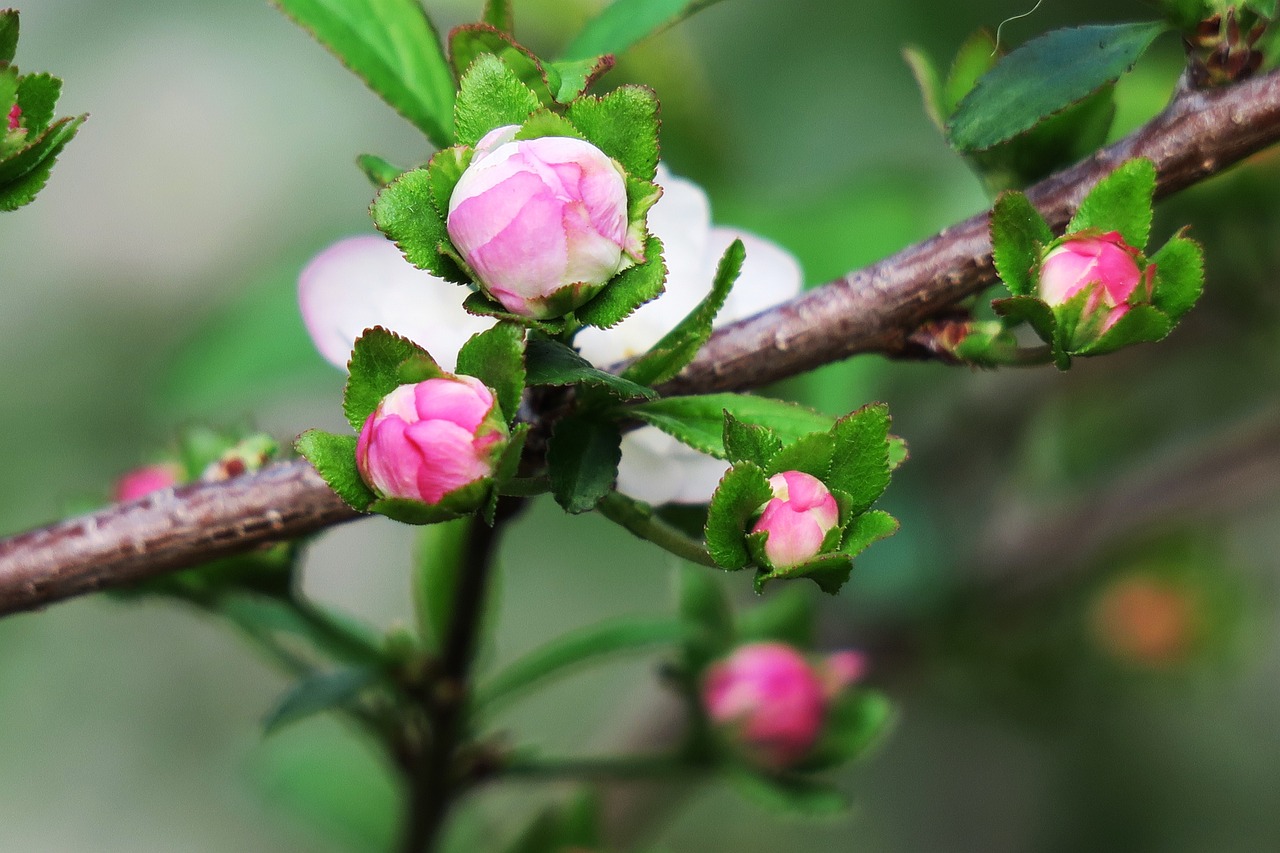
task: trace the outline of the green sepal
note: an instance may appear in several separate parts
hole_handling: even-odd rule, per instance
[[[1202,248],[1197,242],[1183,236],[1183,232],[1179,232],[1151,257],[1150,262],[1156,267],[1152,293],[1152,304],[1167,315],[1174,324],[1193,307],[1200,297],[1204,282],[1204,262]]]
[[[454,259],[442,253],[441,247],[449,242],[446,221],[435,206],[432,189],[432,177],[428,169],[420,168],[405,173],[384,188],[377,194],[370,211],[376,226],[382,233],[395,242],[408,261],[415,266],[454,283],[468,283],[470,278]]]
[[[735,464],[747,461],[753,462],[763,469],[767,469],[775,455],[783,449],[783,442],[774,431],[763,425],[747,423],[739,420],[726,411],[724,415],[723,444],[726,459]]]
[[[606,54],[582,59],[549,63],[546,67],[549,77],[553,73],[560,79],[555,93],[556,101],[566,104],[585,93],[588,88],[602,76],[614,67],[616,61],[613,55]]]
[[[297,439],[294,446],[298,453],[308,460],[328,486],[350,507],[360,512],[367,512],[377,498],[373,491],[365,484],[359,473],[356,462],[357,437],[350,435],[337,435],[317,430],[308,430]]]
[[[566,137],[580,139],[585,139],[582,133],[566,117],[545,108],[534,113],[521,127],[513,139],[526,140],[548,137]]]
[[[890,451],[888,431],[890,424],[888,408],[884,403],[867,404],[857,411],[837,420],[831,431],[835,441],[835,452],[829,472],[823,479],[829,488],[847,493],[852,501],[850,512],[856,514],[863,512],[883,494],[890,481]]]
[[[601,388],[620,400],[643,399],[653,399],[656,395],[654,391],[617,375],[606,372],[594,366],[570,347],[541,335],[531,335],[526,346],[526,380],[529,386],[547,385],[554,386],[585,385]]]
[[[568,117],[598,148],[621,164],[628,174],[647,181],[654,179],[659,155],[658,136],[659,126],[657,97],[651,89],[642,86],[624,85],[602,97],[585,96],[572,101],[568,106]]]
[[[524,350],[525,344],[525,328],[513,323],[501,322],[487,330],[472,336],[460,349],[457,359],[457,373],[473,376],[482,382],[494,392],[500,409],[508,424],[513,422],[517,414],[525,386]]]
[[[657,237],[649,236],[644,253],[646,260],[642,263],[628,268],[610,280],[599,294],[574,311],[575,315],[582,323],[604,329],[610,328],[628,317],[638,308],[662,294],[667,273],[661,242]]]
[[[805,590],[795,585],[784,589],[755,606],[742,612],[738,619],[738,641],[742,643],[771,641],[785,643],[799,649],[811,649],[815,639],[815,624],[816,610],[814,598]]]
[[[1172,324],[1168,316],[1154,307],[1146,305],[1139,305],[1133,307],[1109,329],[1101,334],[1092,342],[1074,350],[1072,354],[1087,356],[1103,355],[1134,344],[1159,341],[1166,337],[1172,329]]]
[[[1009,324],[1027,323],[1044,342],[1051,345],[1055,343],[1057,328],[1057,322],[1053,310],[1043,300],[1031,295],[1016,295],[1008,298],[995,300],[991,303],[993,310]]]
[[[810,755],[795,768],[797,772],[808,773],[828,770],[863,756],[884,739],[894,723],[894,708],[889,699],[877,690],[852,689],[837,697],[828,708],[821,736]]]
[[[770,582],[777,580],[792,580],[804,578],[812,581],[825,593],[835,595],[847,583],[852,571],[852,558],[845,554],[838,552],[827,554],[823,554],[804,564],[783,569],[773,568],[762,568],[753,579],[754,589],[759,595]],[[758,547],[762,550],[766,534],[753,534],[761,539]]]
[[[536,95],[541,103],[548,105],[554,101],[554,91],[548,80],[548,76],[540,60],[526,48],[518,43],[507,33],[487,23],[477,23],[457,27],[449,33],[449,51],[450,61],[456,75],[461,81],[477,57],[488,54],[497,57],[515,76],[525,86]]]
[[[450,202],[455,188],[463,173],[470,164],[475,150],[465,146],[455,146],[435,152],[426,166],[428,176],[427,185],[429,196],[437,214],[445,224],[447,236],[447,222]]]
[[[715,563],[728,570],[742,569],[752,562],[746,541],[747,529],[750,521],[774,495],[762,468],[750,462],[743,462],[729,469],[719,483],[709,505],[705,533],[708,551]]]
[[[537,94],[529,88],[511,68],[490,52],[478,55],[461,77],[460,88],[454,108],[456,132],[459,144],[474,146],[489,130],[508,125],[520,125],[543,104]]]
[[[47,182],[57,157],[66,145],[74,136],[88,116],[62,118],[51,125],[33,141],[15,153],[9,155],[0,160],[0,210],[14,210],[31,202]]]
[[[11,63],[15,55],[20,31],[20,25],[19,12],[15,9],[0,10],[0,63]]]
[[[322,712],[339,709],[350,704],[367,688],[378,680],[379,674],[376,670],[366,667],[347,667],[334,670],[311,673],[300,680],[289,689],[263,721],[263,735],[269,735],[290,724]]]
[[[841,552],[851,558],[855,557],[872,544],[895,534],[899,528],[899,522],[890,514],[881,510],[870,510],[852,518],[845,528],[843,541],[840,547]]]
[[[1034,296],[1036,283],[1035,270],[1039,265],[1044,247],[1053,240],[1053,235],[1044,219],[1021,191],[1004,192],[998,197],[992,209],[990,225],[994,264],[998,275],[1014,296]]]
[[[498,320],[514,323],[550,336],[556,336],[565,332],[566,324],[565,318],[536,319],[513,313],[482,292],[477,291],[469,294],[463,301],[463,309],[473,315],[494,318]]]
[[[830,783],[799,774],[782,774],[764,775],[746,770],[731,774],[732,783],[744,797],[770,811],[797,816],[812,817],[837,815],[847,811],[849,804],[847,798]]]
[[[62,80],[46,73],[26,74],[20,78],[16,94],[16,102],[21,110],[21,123],[31,135],[43,133],[53,120],[62,85]]]
[[[508,35],[514,32],[514,18],[512,4],[512,0],[485,0],[481,18],[484,23]]]
[[[370,154],[361,154],[356,159],[357,166],[376,188],[380,189],[392,183],[408,170],[394,164],[382,157]]]
[[[647,260],[652,260],[647,243],[652,238],[647,231],[647,218],[648,212],[662,195],[662,189],[652,182],[628,173],[626,180],[626,185],[628,212],[628,228],[625,239],[624,251],[629,259],[637,264]],[[662,248],[659,241],[658,250]]]
[[[766,475],[770,476],[787,471],[796,471],[810,475],[826,483],[827,478],[836,450],[835,436],[829,432],[814,432],[800,437],[788,443],[777,453],[773,455],[765,469]]]
[[[467,484],[442,496],[439,502],[432,504],[397,498],[385,498],[376,500],[369,506],[368,511],[381,514],[400,522],[415,525],[430,524],[456,519],[473,513],[484,504],[492,484],[487,478]]]
[[[495,463],[492,478],[493,487],[482,508],[482,516],[486,524],[493,526],[498,502],[502,487],[517,476],[523,457],[523,452],[531,427],[529,423],[520,423],[512,427],[505,447]]]
[[[698,673],[710,662],[728,653],[735,642],[735,635],[732,612],[721,585],[707,570],[684,565],[677,574],[677,591],[678,611],[683,621],[697,629],[684,643],[685,664],[691,674]]]
[[[423,378],[414,381],[446,376],[426,351],[411,341],[381,327],[375,327],[364,332],[356,342],[348,365],[349,377],[344,390],[343,408],[350,426],[358,433],[384,397],[402,384],[407,384],[400,372],[401,365],[413,358]]]
[[[558,422],[552,435],[547,454],[547,460],[553,495],[558,503],[569,513],[576,514],[592,510],[612,488],[617,478],[617,470],[621,455],[621,432],[617,423],[578,417],[565,417]]]
[[[710,293],[674,328],[629,366],[621,375],[641,384],[653,386],[664,382],[678,374],[693,358],[710,337],[714,320],[722,308],[741,270],[745,255],[745,248],[740,240],[735,239],[721,258],[714,277]]]
[[[735,393],[714,394],[671,397],[633,405],[626,410],[631,414],[671,435],[690,447],[719,458],[727,458],[723,443],[724,415],[726,411],[739,421],[767,426],[786,444],[809,433],[829,430],[836,419],[800,405],[775,399]]]
[[[1149,159],[1139,158],[1126,161],[1096,184],[1085,197],[1066,230],[1068,236],[1083,231],[1118,232],[1127,245],[1138,250],[1144,249],[1149,239],[1152,217],[1152,203],[1157,175],[1155,166]]]

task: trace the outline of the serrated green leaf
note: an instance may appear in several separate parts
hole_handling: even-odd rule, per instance
[[[86,117],[82,116],[62,119],[52,124],[35,140],[18,152],[0,161],[0,210],[13,210],[31,202],[46,184],[57,157],[68,142],[73,138]]]
[[[1067,228],[1068,234],[1083,230],[1094,229],[1106,232],[1118,231],[1127,245],[1140,250],[1144,249],[1149,239],[1152,217],[1152,202],[1157,176],[1154,164],[1145,157],[1127,161],[1097,183],[1084,199]]]
[[[328,486],[349,506],[363,513],[378,498],[364,482],[359,473],[356,462],[357,437],[337,435],[317,430],[309,430],[301,435],[295,443],[295,448],[299,454],[308,460]]]
[[[721,480],[710,502],[705,533],[708,551],[716,563],[725,569],[734,570],[745,568],[752,560],[745,541],[749,523],[774,494],[763,471],[753,463],[745,462],[731,468]]]
[[[724,411],[743,422],[768,426],[787,444],[806,434],[829,430],[835,419],[794,403],[746,394],[722,393],[716,394],[672,397],[634,405],[628,408],[629,413],[666,432],[691,447],[719,458],[726,458],[723,442]]]
[[[945,132],[945,124],[947,113],[942,93],[942,85],[936,68],[930,57],[920,48],[914,45],[908,45],[902,49],[902,57],[910,69],[920,91],[926,115],[940,132]]]
[[[621,431],[616,423],[567,416],[557,424],[551,438],[547,458],[553,495],[558,503],[569,513],[577,514],[593,509],[606,494],[610,492],[617,477],[617,470],[621,455]]]
[[[486,0],[481,17],[483,22],[505,33],[510,34],[514,32],[514,18],[511,0]]]
[[[492,487],[487,480],[477,480],[443,496],[437,504],[430,505],[411,500],[387,498],[377,500],[369,506],[368,511],[384,515],[402,523],[417,525],[434,524],[452,520],[471,514],[483,505]]]
[[[530,336],[526,348],[526,380],[529,386],[546,385],[554,386],[585,385],[601,388],[620,399],[652,399],[656,394],[650,389],[597,368],[568,346],[540,335]]]
[[[488,132],[498,127],[521,124],[541,106],[540,98],[501,59],[489,53],[478,55],[462,76],[454,112],[458,142],[472,147]]]
[[[476,316],[489,317],[514,323],[532,330],[537,330],[548,336],[558,336],[564,332],[566,325],[564,318],[535,319],[512,313],[499,303],[491,299],[482,292],[472,292],[463,300],[463,307],[465,311]]]
[[[979,79],[993,68],[1000,58],[994,37],[989,29],[983,28],[971,34],[961,45],[954,58],[942,90],[942,98],[944,121],[950,119],[963,99],[973,90]]]
[[[1170,317],[1152,306],[1139,305],[1132,308],[1094,342],[1079,349],[1075,354],[1090,356],[1103,355],[1134,344],[1159,341],[1168,335],[1172,328]]]
[[[0,63],[11,63],[15,55],[20,31],[19,11],[13,9],[0,10]]]
[[[446,147],[453,142],[451,127],[454,93],[454,80],[437,33],[418,0],[272,0],[273,4],[310,33],[392,107],[426,134],[437,147]]]
[[[21,110],[22,123],[31,134],[42,133],[53,120],[62,85],[61,80],[46,73],[27,74],[20,79],[16,94],[16,101]]]
[[[825,480],[829,488],[838,489],[846,493],[852,500],[850,511],[855,514],[861,513],[875,502],[888,486],[890,475],[888,430],[890,419],[887,406],[883,404],[871,404],[836,421],[832,431],[835,441],[835,452],[829,475]]]
[[[852,558],[842,553],[834,553],[819,556],[807,563],[793,567],[763,570],[757,573],[753,582],[756,593],[762,593],[767,585],[772,581],[806,579],[815,582],[823,592],[834,596],[847,582],[851,574],[852,566]]]
[[[608,54],[583,59],[550,63],[546,68],[560,78],[555,94],[556,100],[566,104],[584,93],[598,79],[615,66],[615,58]]]
[[[416,169],[405,173],[379,192],[371,208],[371,214],[377,228],[395,243],[411,264],[455,283],[467,283],[470,279],[452,258],[441,253],[441,248],[448,240],[445,218],[436,210],[432,196],[431,177],[427,169]]]
[[[1057,322],[1051,308],[1039,298],[1029,295],[1016,295],[1010,298],[994,300],[991,305],[995,313],[1003,318],[1011,325],[1024,322],[1029,324],[1036,333],[1045,343],[1051,344],[1055,341]]]
[[[1005,192],[998,197],[992,210],[990,225],[994,263],[997,273],[1014,296],[1034,295],[1035,289],[1034,269],[1039,265],[1043,249],[1054,237],[1044,219],[1021,192]]]
[[[457,357],[457,372],[478,378],[495,393],[501,411],[508,422],[512,421],[517,413],[525,385],[524,352],[525,329],[513,323],[501,322],[490,329],[472,336],[462,347]]]
[[[354,699],[377,678],[377,673],[367,668],[345,668],[331,671],[315,673],[302,679],[290,689],[263,721],[264,734],[270,734],[292,723],[318,713],[341,707]]]
[[[376,155],[362,154],[356,158],[357,165],[365,175],[376,188],[382,188],[393,182],[408,170],[391,163],[387,160]]]
[[[517,659],[479,687],[475,701],[477,707],[489,712],[510,702],[532,688],[599,659],[630,652],[647,652],[656,647],[681,643],[690,636],[691,630],[685,622],[668,618],[646,619],[623,618],[569,632]]]
[[[1204,282],[1204,267],[1203,252],[1199,244],[1193,240],[1179,235],[1172,238],[1157,252],[1150,259],[1155,266],[1155,276],[1152,297],[1153,306],[1165,313],[1174,324],[1193,307],[1200,297]]]
[[[582,133],[567,119],[559,114],[546,109],[541,109],[527,120],[516,135],[514,139],[521,140],[534,139],[551,136],[584,139]]]
[[[873,510],[854,517],[846,529],[841,549],[843,553],[850,557],[855,557],[872,544],[895,534],[899,528],[899,522],[888,513],[880,510]]]
[[[639,307],[657,298],[663,293],[667,270],[662,253],[662,245],[658,238],[650,236],[647,241],[645,251],[645,262],[629,268],[613,278],[599,294],[575,311],[575,316],[583,323],[603,329],[611,328],[632,314]]]
[[[662,31],[703,9],[715,4],[719,0],[614,0],[583,28],[565,49],[561,58],[565,60],[583,59],[594,55],[619,54],[645,38]]]
[[[783,442],[770,428],[761,425],[745,423],[726,412],[724,418],[723,442],[726,458],[732,463],[751,461],[766,470],[774,457],[783,447]]]
[[[894,718],[894,707],[887,697],[877,691],[855,690],[843,695],[833,702],[825,719],[822,737],[812,753],[798,769],[805,772],[822,771],[861,757],[886,736]]]
[[[456,590],[461,573],[468,569],[466,562],[467,546],[473,525],[478,523],[472,516],[424,527],[419,535],[414,555],[412,584],[414,605],[421,638],[435,651],[443,650],[450,630]]]
[[[741,613],[738,619],[738,638],[741,643],[770,641],[785,643],[799,649],[808,649],[813,647],[816,610],[814,598],[806,590],[793,586],[784,589],[755,606]]]
[[[629,175],[647,181],[654,179],[659,155],[658,136],[658,99],[651,89],[634,85],[624,85],[602,97],[586,96],[572,101],[568,107],[568,117],[595,145],[622,165]]]
[[[644,385],[657,385],[675,376],[695,357],[697,352],[711,336],[713,323],[740,273],[745,257],[745,248],[740,240],[735,239],[721,258],[714,277],[710,293],[674,328],[629,366],[621,375]]]
[[[549,105],[554,101],[553,92],[540,60],[506,33],[488,24],[482,23],[457,27],[449,34],[450,60],[457,76],[460,80],[477,57],[487,53],[500,59],[526,87],[536,94],[541,103]]]
[[[769,810],[786,814],[810,817],[836,815],[848,809],[847,799],[833,786],[825,782],[791,774],[783,776],[763,776],[745,773],[737,773],[732,776],[735,785],[746,798]]]
[[[696,628],[687,639],[685,645],[685,662],[690,672],[699,672],[711,661],[727,653],[733,645],[735,638],[732,611],[721,584],[702,567],[683,566],[677,575],[678,593],[678,612],[685,623]]]
[[[414,358],[420,358],[425,369],[416,381],[445,375],[427,352],[411,341],[379,326],[365,332],[356,342],[348,365],[349,377],[344,390],[344,411],[353,429],[359,434],[365,422],[385,396],[402,384],[406,384],[401,377],[400,368],[403,363]]]
[[[431,158],[426,166],[428,177],[427,183],[432,203],[440,217],[447,223],[450,202],[455,188],[463,173],[470,164],[474,151],[464,146],[456,146],[436,152]]]
[[[836,449],[835,438],[830,432],[816,432],[801,436],[788,443],[772,457],[764,472],[769,476],[788,471],[798,471],[815,477],[826,483]]]
[[[1014,136],[1112,82],[1129,69],[1158,35],[1168,28],[1162,21],[1125,24],[1087,26],[1053,31],[1028,42],[1001,59],[960,102],[949,125],[951,145],[963,151],[984,150]]]

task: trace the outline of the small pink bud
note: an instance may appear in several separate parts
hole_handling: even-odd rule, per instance
[[[436,505],[445,495],[491,475],[497,457],[505,443],[507,432],[491,391],[478,380],[469,376],[430,379],[416,384],[399,386],[384,398],[365,423],[357,444],[357,465],[363,479],[380,497],[405,499]]]
[[[513,313],[539,319],[560,316],[590,300],[618,271],[643,258],[627,241],[628,222],[625,174],[615,162],[589,142],[564,136],[515,141],[515,125],[494,129],[477,144],[474,157],[453,191],[446,225],[452,243],[478,277],[481,288]]]
[[[1109,310],[1101,331],[1106,331],[1130,310],[1129,302],[1142,283],[1149,288],[1155,265],[1149,265],[1145,273],[1139,269],[1137,261],[1138,252],[1123,241],[1118,232],[1110,232],[1099,236],[1068,239],[1047,254],[1042,262],[1040,274],[1040,296],[1051,306],[1062,305],[1090,285],[1098,285],[1085,308],[1085,314],[1092,314],[1102,306]]]
[[[838,524],[839,510],[834,497],[822,482],[811,475],[797,471],[787,471],[772,476],[769,481],[774,497],[766,503],[751,532],[766,532],[768,536],[764,544],[765,554],[776,569],[789,568],[808,562],[821,552],[824,538]]]
[[[853,650],[844,650],[828,655],[819,667],[827,697],[834,698],[851,685],[861,680],[866,674],[869,668],[867,656],[861,652]]]
[[[8,114],[8,131],[16,130],[20,128],[20,120],[22,112],[18,104],[15,103],[12,107]]]
[[[147,495],[179,484],[184,473],[179,465],[171,463],[160,463],[139,468],[125,474],[117,481],[113,495],[115,502],[127,502],[136,500]]]
[[[763,642],[739,646],[731,655],[709,667],[704,676],[702,687],[703,703],[712,722],[726,731],[752,760],[767,768],[781,770],[795,765],[809,753],[821,734],[828,703],[828,694],[821,676],[796,649],[780,643]]]

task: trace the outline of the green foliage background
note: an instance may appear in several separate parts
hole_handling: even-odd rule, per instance
[[[1241,424],[1272,437],[1278,424],[1280,160],[1273,152],[1160,208],[1156,240],[1187,221],[1209,255],[1207,298],[1169,341],[1056,370],[990,373],[864,358],[793,381],[787,389],[834,413],[885,399],[913,452],[884,499],[904,532],[865,555],[844,594],[822,603],[827,646],[875,642],[883,680],[904,703],[893,741],[844,779],[856,802],[851,816],[810,825],[757,811],[724,787],[696,795],[656,841],[668,850],[1273,850],[1280,842],[1277,812],[1280,684],[1275,467],[1251,466],[1231,490],[1251,497],[1229,520],[1187,462]],[[104,490],[187,420],[252,421],[286,439],[309,426],[340,430],[340,376],[312,352],[293,304],[294,277],[304,261],[335,238],[372,229],[364,211],[372,193],[352,159],[367,150],[407,163],[425,159],[418,135],[278,13],[258,2],[37,0],[24,6],[20,64],[65,78],[64,111],[93,113],[38,202],[0,223],[0,461],[0,531],[42,523]],[[0,622],[0,850],[379,850],[392,832],[395,803],[387,777],[358,739],[328,719],[308,721],[261,741],[259,722],[285,683],[227,633],[170,605],[89,598]],[[1023,3],[727,1],[632,52],[614,78],[649,82],[660,92],[667,163],[709,187],[717,221],[755,229],[797,252],[813,285],[873,260],[986,206],[979,184],[930,127],[898,49],[909,41],[947,58],[972,29],[1026,10]],[[671,598],[668,560],[597,519],[568,518],[544,500],[515,531],[501,573],[500,631],[486,658],[503,662],[567,629],[624,613],[662,613]],[[307,562],[307,589],[383,625],[409,621],[410,530],[376,519],[324,534]],[[511,728],[558,752],[619,742],[656,692],[651,660],[594,671],[506,712]],[[1087,528],[1036,541],[1032,566],[1000,552],[1026,524],[1142,470],[1165,472],[1195,497],[1189,510],[1078,563]],[[1188,591],[1201,616],[1200,640],[1177,667],[1139,667],[1108,653],[1088,627],[1101,589],[1137,571]],[[456,821],[452,849],[493,849],[546,795],[515,786],[490,790]],[[1158,111],[1178,74],[1179,50],[1169,37],[1118,87],[1120,131]],[[588,0],[517,1],[517,33],[535,49],[556,49],[596,5]],[[1052,4],[1004,29],[1018,42],[1058,25],[1149,17],[1141,3]],[[1031,579],[1070,576],[1072,583],[996,599],[971,585],[1008,567]],[[477,17],[479,1],[429,3],[440,29]],[[581,564],[548,556],[564,540],[579,543]]]

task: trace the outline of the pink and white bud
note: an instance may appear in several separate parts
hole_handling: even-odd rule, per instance
[[[7,129],[11,131],[16,130],[20,128],[21,110],[18,104],[15,103],[12,107],[8,114],[7,121]]]
[[[447,228],[451,242],[479,279],[480,288],[514,314],[535,318],[561,316],[588,301],[619,271],[643,259],[641,247],[628,240],[628,205],[624,171],[610,158],[587,141],[561,136],[515,141],[516,126],[493,129],[477,144],[472,161],[457,183],[450,200]]]
[[[751,532],[768,534],[764,544],[765,554],[774,567],[781,569],[793,567],[810,561],[820,553],[826,535],[839,524],[839,509],[835,498],[822,482],[811,475],[797,471],[787,471],[772,476],[769,481],[774,497],[766,503]]]
[[[506,442],[507,430],[491,391],[478,380],[469,376],[430,379],[416,384],[399,386],[384,398],[364,424],[357,444],[357,466],[364,480],[380,498],[396,498],[436,505],[447,494],[491,476],[497,458]]]
[[[821,735],[829,700],[827,689],[821,676],[799,651],[782,643],[761,642],[741,646],[726,658],[710,666],[703,677],[702,700],[709,717],[755,763],[773,770],[782,770],[796,765],[811,751]]]
[[[1041,298],[1051,306],[1062,305],[1090,285],[1098,285],[1085,307],[1085,314],[1093,314],[1102,305],[1109,309],[1101,331],[1107,330],[1129,311],[1129,301],[1141,284],[1149,286],[1155,267],[1150,264],[1144,274],[1137,264],[1138,251],[1124,242],[1118,232],[1110,232],[1099,236],[1068,239],[1049,252],[1042,261],[1039,286]]]
[[[117,482],[112,496],[116,502],[126,502],[133,501],[152,493],[178,485],[181,481],[184,473],[181,467],[172,463],[161,463],[153,465],[145,466],[126,473]]]

